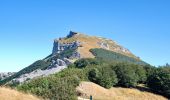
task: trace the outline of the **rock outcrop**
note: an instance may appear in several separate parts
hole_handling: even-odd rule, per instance
[[[24,83],[22,82],[28,81],[34,78],[40,77],[44,77],[50,75],[50,74],[54,74],[66,68],[67,68],[67,64],[65,63],[66,62],[60,59],[55,60],[57,61],[53,60],[52,61],[51,65],[44,70],[40,69],[35,70],[29,73],[24,74],[19,77],[12,80],[13,84],[15,82],[20,83]]]
[[[1,73],[0,74],[0,80],[4,80],[4,79],[13,75],[14,74],[16,73],[14,72],[3,72]]]
[[[76,32],[70,31],[70,32],[66,37],[66,38],[70,38],[74,36],[80,34]]]
[[[53,49],[52,54],[60,53],[65,50],[77,48],[81,45],[81,43],[77,41],[74,41],[70,43],[61,43],[60,40],[55,40],[53,44]]]

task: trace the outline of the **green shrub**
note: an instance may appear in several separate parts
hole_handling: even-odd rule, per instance
[[[43,99],[58,100],[77,100],[76,88],[79,84],[83,75],[83,73],[79,70],[81,69],[69,69],[71,68],[64,70],[63,71],[56,74],[57,75],[52,75],[47,77],[36,79],[18,86],[17,89],[23,91],[30,93],[32,93],[36,95],[45,98]]]
[[[134,70],[136,75],[137,81],[139,83],[146,83],[147,78],[146,73],[146,72],[143,66],[134,64],[131,64],[131,66]]]
[[[118,80],[118,84],[119,86],[128,87],[135,87],[137,85],[138,79],[137,75],[136,75],[135,71],[131,65],[126,63],[121,63],[117,64],[114,68],[114,69],[117,75]]]
[[[154,91],[162,94],[168,97],[170,97],[170,66],[169,68],[167,67],[162,67],[164,68],[159,68],[155,69],[155,71],[151,73],[151,74],[148,78],[147,83],[148,87],[149,87]]]
[[[116,75],[114,70],[113,70],[109,67],[101,67],[99,70],[100,74],[99,72],[98,84],[106,88],[111,88],[111,87],[116,85],[117,83],[117,75]]]
[[[89,58],[83,58],[79,60],[78,60],[74,63],[77,68],[82,68],[86,67],[90,65],[99,65],[100,63],[97,59]]]
[[[150,65],[144,65],[143,68],[145,69],[147,78],[151,75],[156,68],[157,67],[154,67]]]
[[[92,68],[94,69],[90,70],[88,76],[89,80],[100,85],[101,86],[106,88],[110,88],[115,85],[117,84],[117,77],[114,71],[115,70],[112,70],[110,66],[102,66],[101,68],[101,66],[97,68]]]
[[[97,83],[99,79],[99,73],[100,73],[98,69],[96,68],[92,69],[90,72],[89,70],[88,78],[89,80],[95,83]]]

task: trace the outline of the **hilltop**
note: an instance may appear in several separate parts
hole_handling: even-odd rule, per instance
[[[5,79],[4,78],[1,82],[0,80],[0,84],[11,84],[15,83],[16,84],[25,82],[38,77],[45,76],[56,73],[66,68],[67,68],[67,66],[75,62],[76,60],[84,58],[95,58],[99,56],[101,58],[106,59],[106,58],[100,55],[102,51],[102,54],[106,54],[113,55],[108,59],[112,59],[116,61],[126,61],[136,63],[147,64],[141,60],[132,53],[126,48],[125,48],[114,41],[113,40],[95,36],[90,36],[77,32],[70,31],[68,35],[65,37],[61,38],[61,37],[54,40],[52,53],[44,59],[36,61],[34,63],[18,72],[13,75],[11,75]],[[102,50],[97,50],[97,48],[100,49],[104,49]]]

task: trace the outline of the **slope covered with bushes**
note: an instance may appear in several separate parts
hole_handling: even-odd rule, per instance
[[[58,99],[67,100],[71,99],[72,100],[76,100],[78,95],[76,91],[76,87],[78,86],[81,81],[90,81],[95,83],[105,88],[110,88],[114,86],[129,87],[137,88],[137,84],[138,85],[142,83],[143,84],[150,82],[151,82],[152,78],[151,79],[149,78],[153,75],[151,72],[152,70],[159,70],[159,68],[157,68],[147,65],[140,65],[124,62],[125,63],[116,62],[118,63],[112,62],[109,63],[101,60],[99,64],[99,59],[94,59],[88,58],[86,59],[81,59],[77,61],[66,69],[60,72],[50,76],[33,80],[27,83],[22,84],[17,87],[19,90],[35,94],[36,95],[40,96],[46,99]],[[169,83],[168,78],[169,80],[168,76],[165,82],[165,87],[168,86]],[[168,87],[163,89],[163,91],[168,93],[169,89]],[[153,87],[157,90],[154,91],[156,91],[160,88],[158,88]],[[153,85],[154,83],[157,87],[156,83],[152,82]],[[149,83],[148,86],[150,87]],[[148,84],[144,85],[147,86],[147,85]],[[167,96],[170,94],[166,95]]]

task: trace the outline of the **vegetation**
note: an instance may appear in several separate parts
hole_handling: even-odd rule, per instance
[[[118,85],[126,87],[133,87],[137,85],[138,77],[137,79],[137,74],[135,73],[135,69],[134,69],[129,65],[131,64],[127,64],[123,63],[121,64],[119,64],[114,67],[116,68],[114,68],[118,78]]]
[[[158,93],[160,93],[170,98],[170,67],[164,66],[165,67],[161,67],[156,69],[152,72],[148,78],[147,83],[148,87],[149,87],[154,91]]]
[[[44,98],[44,99],[57,100],[76,100],[77,98],[76,89],[75,89],[79,84],[79,83],[83,78],[84,80],[83,75],[84,77],[82,70],[77,69],[73,68],[69,68],[55,75],[50,75],[52,76],[37,79],[32,81],[28,83],[25,83],[19,86],[18,85],[18,90],[20,90],[31,93],[35,94]]]
[[[145,67],[144,69],[143,65],[139,65],[131,63],[126,63],[128,62],[123,63],[117,62],[118,63],[112,62],[108,62],[110,63],[100,60],[99,59],[100,63],[96,63],[98,62],[98,59],[94,59],[92,60],[88,58],[86,59],[81,59],[77,61],[74,63],[74,67],[79,68],[88,68],[90,69],[88,75],[88,79],[93,82],[98,84],[106,88],[110,88],[110,87],[115,85],[127,87],[134,87],[138,84],[142,83],[146,83],[146,81],[147,77]],[[108,85],[103,85],[106,84]],[[73,65],[72,66],[73,68]]]
[[[82,80],[83,81],[91,81],[103,87],[107,88],[111,88],[112,86],[131,87],[135,87],[139,84],[143,83],[147,83],[148,87],[149,87],[155,91],[160,92],[158,93],[166,94],[166,96],[169,96],[169,89],[170,75],[169,71],[170,71],[169,67],[166,67],[156,68],[149,65],[142,65],[131,63],[124,62],[124,63],[117,62],[117,63],[110,62],[110,63],[100,60],[100,63],[98,63],[98,59],[92,59],[86,58],[88,59],[82,59],[77,61],[66,69],[60,72],[50,76],[37,79],[31,81],[27,83],[22,84],[17,87],[19,90],[34,94],[44,98],[45,99],[56,100],[67,100],[71,99],[72,100],[76,100],[77,98],[76,88]]]
[[[100,63],[101,62],[97,59],[89,58],[83,58],[79,60],[78,60],[74,63],[77,68],[82,68],[86,67],[90,65],[99,65]]]
[[[93,55],[97,58],[103,59],[107,61],[114,61],[112,60],[119,62],[129,62],[142,65],[146,65],[148,63],[145,63],[145,62],[138,59],[137,59],[123,55],[122,54],[107,50],[99,48],[94,48],[96,49],[91,49],[90,52],[92,52]]]
[[[97,83],[101,86],[105,87],[106,88],[110,88],[116,85],[118,81],[116,80],[118,80],[117,77],[117,76],[114,70],[111,69],[111,67],[101,67],[99,70],[99,75]]]
[[[142,84],[146,84],[149,88],[155,92],[160,93],[165,96],[170,97],[170,68],[169,64],[166,64],[166,66],[157,68],[147,64],[144,62],[137,59],[132,58],[113,52],[102,49],[92,49],[91,52],[97,57],[95,58],[85,58],[77,60],[76,62],[68,66],[70,67],[62,71],[53,75],[51,75],[47,77],[42,77],[37,79],[31,80],[27,79],[30,81],[20,85],[16,84],[10,85],[13,86],[17,86],[17,89],[28,93],[32,93],[45,99],[56,100],[76,100],[77,98],[76,88],[82,80],[83,81],[90,81],[108,89],[114,86],[129,87],[127,88],[131,87],[135,88],[138,85],[142,83]],[[40,60],[36,62],[12,76],[0,82],[6,82],[23,74],[28,73],[39,68],[41,69],[45,69],[49,65],[51,61],[61,57],[63,56],[68,57],[72,56],[70,55],[76,50],[69,50],[65,52],[60,53],[62,54],[60,55],[56,55],[53,57],[49,57],[47,61],[41,60]]]

